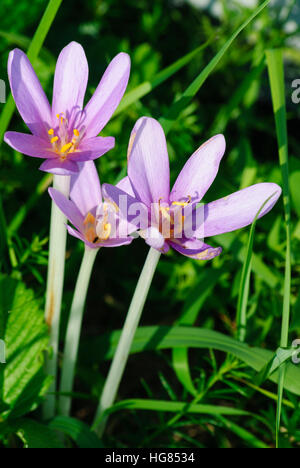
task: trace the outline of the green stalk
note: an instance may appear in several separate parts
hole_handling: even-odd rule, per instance
[[[94,423],[94,429],[100,438],[105,430],[107,417],[103,416],[106,410],[111,407],[114,402],[124,371],[127,362],[131,347],[141,316],[152,281],[161,253],[151,247],[135,290],[134,294],[120,338],[117,349],[112,362],[104,387],[97,411]]]
[[[92,249],[86,246],[76,285],[68,323],[66,337],[64,352],[60,392],[64,394],[72,392],[80,337],[85,304],[93,266],[99,249]],[[59,398],[59,413],[64,416],[69,416],[72,400],[70,396],[61,395]]]
[[[290,206],[289,183],[288,152],[288,139],[285,98],[285,92],[284,71],[282,50],[279,49],[266,51],[271,90],[274,114],[275,115],[276,129],[279,151],[279,160],[282,172],[283,194],[284,211],[285,215],[286,241],[285,272],[283,306],[280,347],[288,347],[289,341],[290,305],[291,281],[291,211]],[[276,447],[279,448],[279,434],[285,375],[286,365],[283,363],[279,371],[278,394],[276,428]]]
[[[52,24],[55,18],[59,8],[63,0],[50,0],[42,18],[36,31],[31,42],[27,52],[28,59],[32,62],[37,58],[39,54],[47,35]],[[10,95],[3,110],[1,114],[0,121],[0,145],[2,144],[3,138],[6,131],[8,127],[14,112],[15,108],[15,104],[12,95]]]
[[[59,332],[64,276],[65,259],[67,232],[66,227],[67,219],[53,201],[52,204],[50,228],[49,253],[47,287],[46,297],[45,320],[49,327],[50,339],[50,345],[52,349],[52,355],[47,358],[46,365],[46,372],[54,378],[44,404],[43,413],[45,419],[50,419],[54,417],[56,399],[54,393],[56,390],[57,364],[59,337]],[[64,195],[69,199],[70,181],[70,176],[62,176],[54,175],[53,187]]]
[[[250,281],[252,265],[254,237],[256,226],[257,221],[260,214],[263,209],[268,202],[275,194],[274,193],[263,203],[256,215],[251,226],[250,232],[248,240],[247,249],[245,260],[243,264],[242,273],[239,291],[237,311],[237,336],[238,340],[244,342],[246,337],[247,315],[247,308],[249,297]]]

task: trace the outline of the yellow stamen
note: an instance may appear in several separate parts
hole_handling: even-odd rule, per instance
[[[90,224],[88,223],[94,224],[95,222],[96,221],[94,216],[89,212],[84,221],[84,225]]]
[[[107,240],[109,237],[111,233],[112,227],[110,223],[108,223],[104,225],[104,238],[103,236],[102,240]]]
[[[61,152],[64,153],[68,151],[73,145],[73,143],[67,143],[69,144],[65,144],[61,149]]]
[[[56,114],[56,116],[59,120],[60,117],[60,114]]]
[[[76,129],[74,129],[73,132],[76,137],[79,137],[80,134],[78,130]]]
[[[192,198],[189,194],[188,198],[188,202],[176,202],[178,201],[172,202],[172,205],[179,206],[184,206],[182,207],[188,206],[191,202]]]
[[[54,133],[54,129],[51,128],[48,132],[49,135],[53,135]]]
[[[60,139],[56,136],[51,139],[51,144],[52,144],[59,140]]]

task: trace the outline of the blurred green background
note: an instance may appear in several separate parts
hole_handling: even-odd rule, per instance
[[[252,184],[264,181],[281,183],[274,120],[264,53],[270,47],[284,48],[290,155],[290,176],[292,203],[292,242],[293,246],[292,319],[291,330],[296,338],[300,336],[299,260],[300,224],[300,159],[299,123],[300,107],[292,102],[292,81],[300,76],[300,1],[274,1],[238,38],[192,102],[178,118],[168,137],[172,181],[193,151],[214,134],[225,133],[227,149],[217,178],[204,199],[210,201]],[[111,120],[102,134],[116,136],[116,148],[97,161],[101,181],[113,183],[121,177],[125,168],[128,139],[135,121],[144,114],[158,119],[165,114],[176,96],[182,93],[258,3],[254,1],[140,0],[64,0],[39,56],[33,65],[50,99],[56,56],[69,41],[78,41],[84,46],[89,63],[90,75],[87,100],[91,95],[110,60],[120,51],[128,52],[133,60],[129,90],[152,78],[161,70],[211,38],[211,44],[188,65],[139,101]],[[212,239],[211,245],[224,247],[222,255],[211,262],[195,262],[171,252],[160,262],[142,320],[142,325],[173,325],[186,310],[196,309],[198,326],[234,335],[239,284],[248,229]],[[91,422],[107,368],[94,351],[100,334],[121,328],[147,249],[142,240],[137,240],[128,248],[102,249],[98,257],[90,288],[83,328],[83,339],[75,390],[88,398],[75,400],[72,415],[87,423]],[[258,222],[254,248],[255,256],[251,285],[247,344],[276,350],[279,342],[285,250],[282,200],[270,214]],[[225,422],[212,416],[186,416],[178,423],[167,425],[170,415],[162,412],[123,411],[111,416],[106,443],[111,446],[234,447],[248,445]],[[219,377],[202,401],[212,404],[235,402],[238,407],[259,412],[269,423],[269,428],[250,417],[242,424],[267,443],[272,443],[276,407],[271,398],[258,392],[253,396],[250,386],[254,373],[246,367],[234,367],[218,374],[216,368],[224,362],[225,354],[193,349],[190,354],[192,376],[199,389],[206,389],[212,374]],[[50,201],[45,190],[32,204],[25,219],[11,237],[11,246],[15,254],[13,266],[8,256],[1,262],[2,273],[11,273],[35,291],[37,297],[44,298]],[[131,356],[119,393],[120,398],[149,398],[184,401],[188,398],[174,372],[170,353],[156,351]],[[7,223],[12,222],[18,211],[30,198],[44,175],[38,169],[40,161],[15,153],[3,143],[0,154],[0,191]],[[26,49],[47,4],[46,0],[1,0],[0,31],[0,77],[7,82],[6,64],[9,51],[16,46]],[[63,337],[83,247],[74,238],[69,238],[62,330]],[[299,410],[290,418],[284,409],[285,444],[296,447],[300,443]],[[9,130],[24,130],[19,114],[15,113]],[[265,388],[276,393],[274,385],[267,382]]]

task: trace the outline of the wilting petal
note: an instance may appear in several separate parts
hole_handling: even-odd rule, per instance
[[[66,160],[62,162],[59,158],[54,158],[56,159],[49,159],[43,162],[39,169],[46,172],[52,173],[56,175],[71,175],[78,172],[79,171],[78,164],[72,161],[70,161]]]
[[[94,160],[100,157],[113,148],[115,144],[115,139],[112,137],[94,137],[96,138],[91,138],[83,141],[80,145],[78,152],[70,153],[67,158],[72,161],[81,161],[81,162],[90,160]]]
[[[116,184],[117,187],[125,192],[131,196],[135,198],[135,196],[130,180],[128,176],[127,176],[122,179]]]
[[[193,203],[201,200],[213,182],[218,172],[220,161],[224,154],[226,145],[223,135],[217,135],[205,143],[190,157],[180,173],[171,192],[170,199],[172,201],[187,201],[190,196]]]
[[[134,224],[138,228],[148,228],[148,211],[147,207],[136,199],[117,187],[109,184],[103,184],[102,189],[103,196],[106,201],[111,202],[117,207],[117,211],[122,218],[126,219],[130,223]]]
[[[83,224],[84,218],[76,206],[73,201],[69,200],[61,193],[57,190],[53,188],[49,188],[48,191],[52,199],[58,207],[64,214],[67,218],[77,229],[81,230]]]
[[[197,239],[189,239],[184,241],[170,242],[170,245],[177,251],[183,255],[194,259],[201,260],[210,260],[214,258],[219,255],[222,251],[221,247],[214,248],[208,245]]]
[[[62,50],[58,59],[55,72],[53,93],[52,114],[54,122],[57,121],[56,116],[58,114],[64,113],[69,121],[73,121],[75,116],[82,108],[88,80],[88,65],[85,53],[81,45],[75,42],[72,42]]]
[[[120,102],[126,89],[128,83],[130,71],[130,59],[128,55],[124,53],[119,53],[112,61],[109,65],[104,74],[93,96],[84,109],[84,125],[86,128],[86,135],[88,138],[97,136],[104,127],[113,114]]]
[[[16,49],[9,53],[8,66],[8,72],[11,89],[17,107],[24,121],[33,134],[39,137],[48,137],[47,132],[50,126],[52,120],[50,106],[48,100],[34,71],[26,55],[21,50]]]
[[[6,132],[4,137],[4,141],[10,146],[17,151],[25,155],[40,158],[55,158],[56,155],[51,148],[47,148],[47,144],[44,139],[33,135],[20,133],[16,132]]]
[[[96,167],[93,161],[88,161],[84,163],[78,163],[79,172],[71,177],[71,184],[70,197],[84,217],[90,212],[94,212],[96,207],[102,203],[102,198],[100,182]]]
[[[135,193],[143,203],[150,207],[151,203],[160,201],[168,203],[170,190],[170,178],[169,161],[166,140],[162,127],[157,121],[151,118],[143,117],[137,121],[131,135],[131,143],[132,147],[129,158],[128,165],[128,174]]]
[[[277,201],[281,194],[281,189],[277,184],[271,183],[260,183],[241,190],[230,195],[210,203],[204,206],[204,229],[200,228],[206,238],[208,237],[242,228],[252,223],[256,215],[266,200],[273,195],[271,199],[266,204],[259,215],[259,219],[270,211]]]

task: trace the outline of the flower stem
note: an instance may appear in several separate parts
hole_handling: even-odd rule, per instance
[[[54,394],[56,390],[57,364],[60,318],[64,277],[65,257],[67,232],[66,227],[66,218],[53,201],[52,203],[50,229],[48,271],[45,316],[45,320],[49,327],[50,339],[50,345],[52,349],[52,355],[47,358],[46,365],[46,372],[53,377],[53,381],[51,385],[43,407],[43,415],[45,419],[50,419],[54,417],[55,413],[55,403],[56,399]],[[56,176],[54,178],[53,187],[69,198],[70,176]]]
[[[78,351],[81,328],[85,304],[92,271],[97,254],[100,249],[92,249],[86,246],[81,266],[76,285],[67,328],[63,362],[62,373],[60,388],[60,393],[71,393],[73,388],[74,377]],[[59,413],[64,416],[69,416],[72,401],[72,397],[63,395],[59,397]]]
[[[114,402],[124,371],[127,362],[131,347],[141,316],[157,265],[161,254],[156,250],[151,247],[135,290],[134,294],[127,316],[113,361],[110,368],[109,372],[98,407],[94,423],[94,429],[101,438],[105,429],[107,417],[102,417],[104,413]]]

